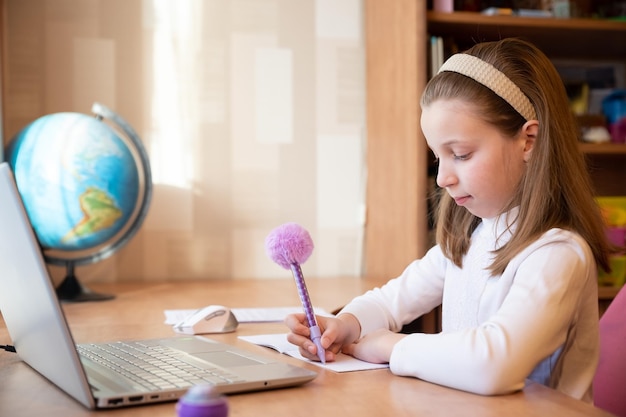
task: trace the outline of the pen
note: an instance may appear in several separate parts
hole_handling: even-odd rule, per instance
[[[267,255],[276,263],[286,269],[291,269],[310,330],[310,336],[317,349],[317,353],[321,362],[325,364],[325,350],[321,344],[321,332],[317,323],[300,264],[305,262],[311,254],[313,249],[313,242],[308,232],[298,224],[294,223],[286,223],[274,229],[267,237],[265,241],[265,247]]]
[[[321,344],[321,332],[317,323],[306,285],[300,265],[297,263],[291,263],[291,268],[296,284],[297,288],[310,330],[311,334],[311,338],[317,349],[318,356],[321,362],[325,364],[325,350]]]

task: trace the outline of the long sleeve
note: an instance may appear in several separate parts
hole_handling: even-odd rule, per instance
[[[596,267],[588,245],[576,234],[556,229],[548,232],[513,259],[501,276],[491,277],[483,268],[490,263],[492,246],[481,244],[480,239],[490,235],[484,227],[473,240],[468,256],[473,260],[462,270],[445,260],[437,249],[433,249],[422,259],[411,264],[403,274],[380,289],[366,294],[347,306],[345,310],[355,314],[362,324],[362,336],[377,328],[384,327],[395,330],[413,314],[423,314],[436,303],[438,290],[443,301],[443,332],[435,335],[411,334],[395,345],[390,361],[390,369],[395,374],[419,378],[443,385],[480,394],[490,395],[510,392],[523,388],[526,379],[541,362],[555,356],[555,361],[548,364],[548,384],[576,398],[590,400],[590,388],[598,357],[598,322]]]
[[[363,336],[378,328],[387,328],[394,331],[399,331],[403,325],[429,312],[441,304],[443,292],[445,271],[449,263],[437,245],[429,250],[423,258],[412,262],[399,277],[390,281],[382,287],[371,290],[349,303],[342,311],[353,314],[359,319],[361,326],[361,335]]]

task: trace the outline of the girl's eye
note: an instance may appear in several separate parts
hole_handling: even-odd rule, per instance
[[[461,160],[461,161],[469,159],[469,158],[471,155],[469,152],[468,154],[458,155],[453,155],[454,159],[457,160]]]

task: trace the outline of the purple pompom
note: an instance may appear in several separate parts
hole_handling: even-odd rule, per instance
[[[274,262],[286,269],[290,269],[292,264],[302,264],[308,259],[312,252],[314,247],[313,242],[308,232],[298,224],[294,223],[286,223],[274,229],[266,238],[265,243],[266,253]]]

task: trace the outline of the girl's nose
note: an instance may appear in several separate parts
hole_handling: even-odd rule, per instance
[[[457,180],[453,170],[448,168],[445,164],[440,161],[439,163],[436,180],[438,186],[442,188],[446,188],[456,184]]]

